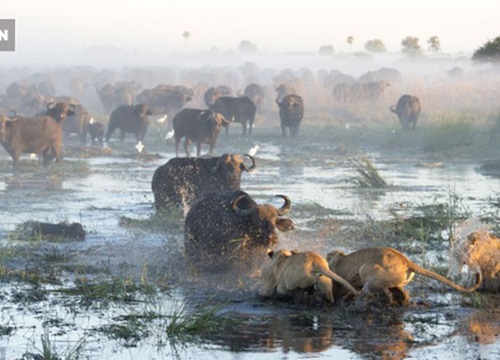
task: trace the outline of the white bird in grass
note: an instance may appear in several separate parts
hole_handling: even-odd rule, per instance
[[[168,132],[167,133],[165,137],[165,140],[171,139],[174,135],[174,129],[173,129]]]
[[[94,123],[94,119],[92,116],[89,121],[89,124],[93,124]]]
[[[167,120],[168,116],[166,113],[165,115],[155,120],[158,124],[162,124],[163,123]]]
[[[140,140],[139,143],[136,145],[135,146],[136,149],[139,154],[142,153],[142,152],[144,148],[144,146]]]
[[[260,147],[259,145],[256,145],[250,149],[248,153],[248,155],[252,156],[256,156],[255,155]]]

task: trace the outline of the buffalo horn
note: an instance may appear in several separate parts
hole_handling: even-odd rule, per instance
[[[231,201],[231,208],[234,213],[239,216],[244,217],[250,215],[253,211],[255,209],[251,208],[247,209],[242,209],[238,207],[238,202],[247,195],[243,194],[235,198]]]
[[[246,156],[250,158],[252,162],[252,165],[249,167],[248,167],[244,164],[242,164],[243,169],[248,172],[250,172],[254,170],[256,166],[255,160],[252,156],[248,154],[244,154],[244,156]]]
[[[290,198],[284,195],[275,195],[275,197],[279,197],[283,199],[284,199],[285,202],[283,206],[279,209],[278,210],[278,215],[281,216],[289,212],[291,208],[291,203]]]
[[[279,97],[277,97],[275,101],[276,101],[276,102],[280,107],[281,103],[280,101],[279,103]]]

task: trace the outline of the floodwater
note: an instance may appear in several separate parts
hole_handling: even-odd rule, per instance
[[[31,166],[15,176],[6,164],[0,175],[0,238],[6,249],[12,247],[25,248],[41,256],[54,252],[66,254],[78,271],[71,270],[55,273],[60,282],[42,285],[44,293],[38,299],[31,283],[4,280],[0,294],[0,359],[31,359],[42,352],[44,338],[61,358],[108,359],[301,359],[319,358],[353,359],[500,359],[500,309],[472,307],[467,296],[452,292],[433,282],[415,280],[409,287],[412,298],[410,307],[357,313],[337,308],[307,309],[286,303],[264,302],[257,298],[258,278],[239,279],[237,274],[224,280],[190,274],[182,257],[182,224],[170,231],[160,231],[132,224],[150,219],[154,214],[151,180],[154,170],[175,155],[172,142],[149,150],[150,157],[137,156],[132,142],[126,144],[111,143],[112,153],[80,159],[74,151],[65,157],[64,176],[53,176],[48,170],[36,178],[30,175]],[[220,140],[217,152],[245,152],[258,142],[257,171],[243,174],[242,187],[260,202],[273,202],[274,194],[287,194],[296,208],[315,203],[329,212],[316,215],[348,220],[387,219],[396,214],[410,214],[415,206],[449,201],[450,193],[461,198],[461,204],[475,216],[495,211],[492,201],[497,195],[500,178],[480,174],[477,162],[426,162],[419,158],[409,162],[373,149],[364,152],[391,186],[384,189],[362,189],[352,181],[355,172],[333,143],[310,144],[315,141],[310,137],[295,139],[289,144],[278,135],[259,138],[258,129],[252,140],[239,140],[239,129],[231,134],[233,141]],[[97,274],[104,271],[119,279],[150,277],[156,281],[163,277],[168,286],[130,302],[85,303],[79,296],[62,293],[59,288],[72,287],[78,279],[94,277],[93,270]],[[217,315],[237,321],[228,329],[221,325],[215,332],[184,338],[166,336],[166,317],[176,312],[189,312],[207,306],[218,306]],[[85,240],[54,243],[39,242],[28,247],[25,240],[9,237],[21,223],[31,220],[53,222],[81,222],[88,233]],[[325,252],[337,245],[333,238],[319,238],[304,215],[294,215],[293,207],[290,216],[296,224],[297,231],[281,235],[280,246]],[[150,320],[145,330],[140,327],[140,337],[115,337],[101,331],[120,324],[132,325],[123,319],[150,312],[163,315]],[[9,262],[4,254],[1,258],[5,267],[34,269],[37,256]],[[90,171],[72,173],[73,164],[84,162]],[[10,165],[10,160],[2,149],[0,161]],[[321,149],[321,153],[311,153],[310,148]]]

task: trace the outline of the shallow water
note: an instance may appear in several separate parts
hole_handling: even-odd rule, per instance
[[[411,287],[412,305],[401,312],[349,314],[337,309],[303,310],[291,305],[264,303],[255,298],[258,282],[251,280],[244,289],[209,278],[201,280],[192,277],[184,283],[179,272],[186,270],[181,254],[182,231],[163,233],[138,227],[120,225],[121,218],[148,219],[154,214],[151,181],[154,170],[174,155],[172,143],[154,150],[160,155],[146,161],[134,155],[132,142],[129,149],[85,159],[91,172],[70,174],[66,166],[63,180],[42,176],[35,179],[25,174],[13,176],[8,166],[0,176],[0,238],[3,243],[20,223],[30,220],[53,222],[81,222],[87,231],[86,241],[57,244],[40,244],[40,251],[48,251],[55,246],[76,256],[77,263],[98,268],[108,268],[119,277],[136,276],[147,269],[174,275],[171,290],[156,294],[153,304],[149,301],[86,307],[76,297],[53,292],[37,301],[15,302],[21,294],[32,292],[29,285],[11,282],[2,285],[0,326],[13,329],[9,334],[0,336],[0,359],[20,359],[24,353],[40,353],[42,336],[47,333],[61,354],[66,354],[84,338],[84,359],[148,359],[191,358],[236,359],[319,358],[352,359],[378,358],[391,359],[492,359],[500,357],[500,311],[483,311],[461,306],[461,295],[429,291],[427,282],[417,282]],[[295,205],[315,203],[333,211],[336,217],[344,219],[390,218],[395,213],[408,214],[418,205],[447,201],[450,194],[457,194],[474,216],[492,211],[491,198],[496,196],[500,178],[482,175],[474,162],[429,164],[416,159],[410,162],[375,151],[366,154],[391,186],[384,189],[361,189],[353,183],[354,170],[349,163],[337,155],[312,157],[306,150],[289,153],[290,147],[281,140],[260,139],[238,143],[241,153],[258,141],[257,170],[242,177],[242,188],[262,202],[273,202],[274,194],[287,194]],[[168,313],[182,305],[195,310],[200,303],[223,304],[219,315],[238,319],[237,331],[219,333],[179,342],[165,342],[164,323],[158,320],[150,322],[149,335],[136,342],[125,342],[105,337],[94,331],[128,314],[139,313],[153,305],[158,313]],[[321,249],[326,245],[311,237],[299,242],[302,249]],[[283,246],[296,246],[298,240],[286,233],[281,240]],[[218,153],[233,151],[234,143],[221,140]],[[335,145],[326,143],[317,146],[335,154]],[[78,275],[62,274],[69,287]],[[23,240],[9,241],[11,246],[23,246]],[[305,219],[293,218],[293,208],[290,215],[299,227]],[[67,155],[66,164],[82,160]],[[7,155],[1,151],[0,161],[9,162]],[[431,284],[431,289],[443,289],[440,285]]]

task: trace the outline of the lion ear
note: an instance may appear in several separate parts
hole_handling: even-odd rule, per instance
[[[267,255],[270,256],[268,257],[272,259],[274,254],[274,251],[270,249],[268,249],[267,251]]]
[[[290,251],[292,252],[290,253],[295,254],[299,254],[299,250],[295,249],[294,249]]]

